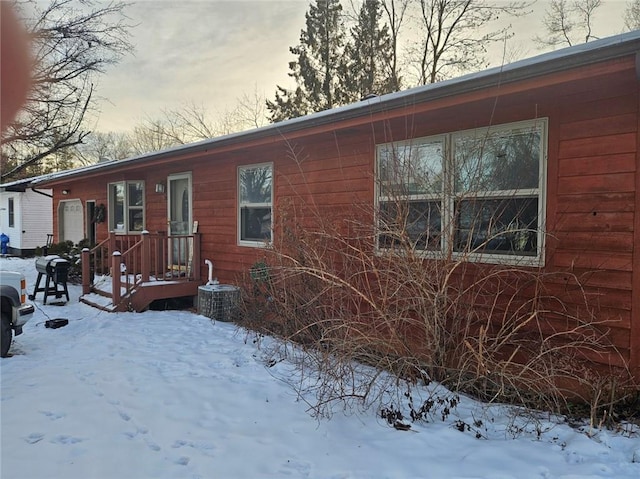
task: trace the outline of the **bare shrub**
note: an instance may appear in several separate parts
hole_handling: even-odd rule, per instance
[[[538,199],[541,126],[536,124],[513,135],[458,138],[455,161],[442,159],[444,148],[438,141],[424,142],[419,151],[407,142],[385,145],[380,154],[377,205],[353,205],[343,211],[306,204],[301,200],[288,204],[281,202],[275,216],[274,241],[245,287],[245,326],[299,345],[304,354],[294,357],[300,379],[294,386],[316,415],[330,415],[331,405],[339,401],[348,408],[376,406],[392,413],[403,403],[419,418],[420,406],[431,401],[445,405],[451,402],[439,392],[432,398],[414,398],[415,385],[436,381],[447,386],[453,395],[464,392],[486,401],[497,401],[565,413],[570,403],[589,403],[593,417],[625,396],[630,375],[622,368],[604,368],[595,364],[625,364],[609,339],[607,324],[596,320],[594,302],[578,277],[569,271],[547,271],[535,263],[544,239],[540,224]],[[487,253],[506,258],[500,265],[484,260]],[[456,164],[460,171],[453,175],[446,173],[445,160]]]
[[[410,404],[412,385],[439,381],[455,393],[464,392],[484,400],[505,402],[559,412],[567,412],[567,401],[591,404],[592,423],[597,423],[596,414],[606,409],[610,413],[625,375],[595,369],[590,361],[593,357],[618,354],[607,339],[607,328],[589,315],[588,299],[577,278],[566,273],[546,273],[536,268],[473,264],[461,259],[426,260],[415,252],[408,239],[399,232],[396,247],[374,255],[376,236],[371,226],[371,212],[362,207],[358,220],[317,212],[311,221],[290,208],[279,211],[278,241],[266,254],[264,261],[256,264],[246,279],[243,326],[278,337],[298,347],[272,350],[273,356],[293,354],[298,373],[292,383],[316,415],[328,416],[337,401],[345,408]],[[581,307],[572,306],[553,292],[558,282],[575,291]],[[419,406],[409,408],[418,415]]]

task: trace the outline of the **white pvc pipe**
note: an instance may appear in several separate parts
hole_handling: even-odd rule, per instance
[[[208,258],[207,260],[206,258],[205,263],[208,267],[208,280],[207,285],[209,285],[213,284],[212,273],[213,275],[213,264]]]

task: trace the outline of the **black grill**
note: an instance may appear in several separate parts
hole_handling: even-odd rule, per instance
[[[69,302],[69,297],[67,285],[67,278],[69,267],[69,263],[67,260],[55,255],[50,255],[37,258],[35,264],[38,275],[33,293],[30,297],[31,301],[35,299],[38,292],[44,292],[44,299],[43,304],[46,304],[48,296],[55,296],[56,299],[60,299],[64,295]],[[39,287],[43,277],[45,280],[43,287]]]

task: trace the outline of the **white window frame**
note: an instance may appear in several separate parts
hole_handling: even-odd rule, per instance
[[[440,247],[436,249],[417,249],[418,254],[426,258],[443,258],[449,253],[454,260],[466,260],[472,262],[513,265],[536,266],[544,265],[546,209],[547,158],[548,140],[548,118],[535,119],[447,133],[443,135],[424,137],[393,143],[393,145],[416,145],[441,141],[443,145],[443,180],[441,189],[442,193],[431,193],[403,195],[403,198],[409,201],[436,201],[441,199],[441,230]],[[498,254],[487,251],[468,252],[468,251],[457,252],[454,247],[455,227],[455,201],[460,200],[455,191],[454,181],[455,175],[455,140],[466,137],[479,137],[483,135],[537,128],[540,134],[539,169],[538,187],[518,190],[486,191],[478,191],[466,197],[482,199],[518,198],[537,197],[538,203],[536,237],[536,255]],[[383,194],[380,173],[380,148],[389,148],[390,143],[376,145],[376,211],[380,211],[381,204],[391,199]],[[380,245],[380,235],[377,239],[377,250],[382,253],[390,248]]]
[[[108,218],[108,222],[109,230],[117,234],[125,235],[126,234],[140,234],[146,227],[146,186],[144,180],[127,180],[129,181],[112,182],[107,184]],[[122,227],[119,229],[115,223],[114,200],[112,190],[114,186],[122,186],[124,191],[123,203],[123,220]],[[142,185],[142,205],[129,205],[129,186],[138,183]],[[137,210],[142,211],[142,220],[143,224],[141,229],[133,231],[129,222],[130,211]]]
[[[247,165],[240,165],[237,169],[237,240],[239,246],[256,247],[266,247],[273,243],[273,216],[274,212],[273,208],[274,200],[274,167],[272,162]],[[242,171],[266,167],[270,168],[271,172],[271,193],[269,202],[252,203],[250,202],[243,202],[242,195],[242,186],[241,181],[242,175]],[[260,240],[250,239],[243,239],[243,229],[242,216],[243,208],[270,208],[271,222],[269,235],[269,239]]]
[[[9,197],[8,200],[8,227],[11,228],[15,228],[15,201],[14,197]]]

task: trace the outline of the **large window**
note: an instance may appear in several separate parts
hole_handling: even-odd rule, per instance
[[[238,196],[239,200],[238,211],[238,235],[240,244],[250,246],[263,245],[271,241],[272,227],[273,181],[273,166],[269,164],[256,165],[239,167],[238,172]]]
[[[108,185],[109,207],[109,230],[118,233],[137,233],[145,230],[144,203],[144,181],[129,181],[127,182],[112,183]]]
[[[402,243],[417,250],[464,255],[473,260],[510,263],[521,261],[533,264],[541,260],[544,217],[544,197],[543,192],[546,150],[546,120],[536,120],[454,133],[409,141],[378,145],[378,162],[379,248],[392,248]]]

